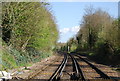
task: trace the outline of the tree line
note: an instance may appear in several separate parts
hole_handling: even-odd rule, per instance
[[[58,31],[56,21],[54,15],[53,15],[51,10],[51,6],[49,3],[43,2],[6,2],[2,3],[2,25],[1,23],[2,31],[2,37],[1,37],[3,41],[3,46],[9,47],[10,48],[10,52],[12,56],[18,63],[18,64],[22,63],[22,61],[28,62],[33,60],[34,58],[32,57],[36,57],[41,58],[47,55],[48,56],[52,53],[57,41],[58,37]],[[9,65],[9,63],[3,59],[3,67],[6,63],[6,65]],[[4,56],[6,54],[3,54],[3,58]],[[12,53],[11,51],[12,49]],[[16,52],[17,50],[17,54]],[[42,54],[43,53],[45,54]],[[28,60],[29,59],[31,60]]]
[[[120,27],[119,22],[120,24],[120,18],[114,18],[107,12],[99,8],[100,9],[96,9],[91,6],[91,7],[85,9],[85,12],[83,16],[82,21],[80,25],[80,29],[76,36],[70,39],[65,46],[66,47],[70,46],[71,52],[75,52],[88,51],[90,51],[86,53],[92,58],[96,60],[101,63],[112,64],[119,64],[120,62],[119,58],[120,58]],[[67,50],[69,48],[67,48],[63,50]]]

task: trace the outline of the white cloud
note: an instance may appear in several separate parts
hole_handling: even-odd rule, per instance
[[[70,29],[72,33],[73,32],[78,32],[80,28],[80,26],[77,26],[73,27]]]
[[[68,41],[69,39],[70,38],[76,35],[77,33],[80,29],[80,27],[78,26],[73,26],[75,27],[64,28],[59,30],[60,32],[60,37],[58,42],[64,42],[64,43]]]
[[[62,28],[64,29],[60,29],[60,33],[66,34],[65,33],[69,32],[70,29],[68,28]]]
[[[71,33],[75,33],[75,34],[79,31],[80,27],[79,26],[75,26],[75,27],[66,28],[60,29],[60,33],[62,34]]]

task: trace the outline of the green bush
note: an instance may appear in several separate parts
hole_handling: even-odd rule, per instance
[[[2,3],[2,37],[4,49],[3,52],[4,53],[2,57],[3,68],[11,69],[17,66],[24,66],[29,63],[32,62],[36,62],[51,55],[51,54],[56,43],[58,38],[58,32],[57,27],[54,16],[53,15],[51,11],[49,10],[50,6],[49,5],[51,4],[44,2],[6,2]]]
[[[6,70],[7,69],[12,69],[17,67],[16,62],[16,61],[13,55],[11,55],[8,51],[4,49],[3,51],[2,49],[2,54],[3,52],[2,57],[2,69]]]

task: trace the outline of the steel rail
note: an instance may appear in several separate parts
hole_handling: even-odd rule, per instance
[[[102,77],[100,78],[108,79],[112,79],[110,77],[98,68],[94,65],[83,58],[79,56],[81,55],[74,55],[78,57],[83,61],[86,62],[91,68],[92,66],[92,70],[93,69]]]
[[[79,80],[86,81],[84,74],[80,67],[80,66],[77,61],[74,57],[74,55],[73,57],[70,53],[69,55],[71,58],[73,62],[73,74],[71,79],[74,80]]]
[[[63,60],[56,70],[53,74],[49,79],[48,81],[56,81],[60,80],[60,78],[65,67],[68,59],[67,54],[64,54],[64,59]]]

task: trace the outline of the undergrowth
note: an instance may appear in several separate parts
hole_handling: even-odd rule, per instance
[[[48,57],[52,55],[51,53],[46,53],[40,52],[34,49],[32,50],[28,50],[24,52],[19,51],[14,48],[10,47],[4,45],[4,47],[2,47],[2,59],[0,67],[1,65],[2,67],[0,70],[6,70],[10,69],[19,68],[21,66],[27,66],[31,64],[29,63],[35,63],[43,59],[44,58]]]

